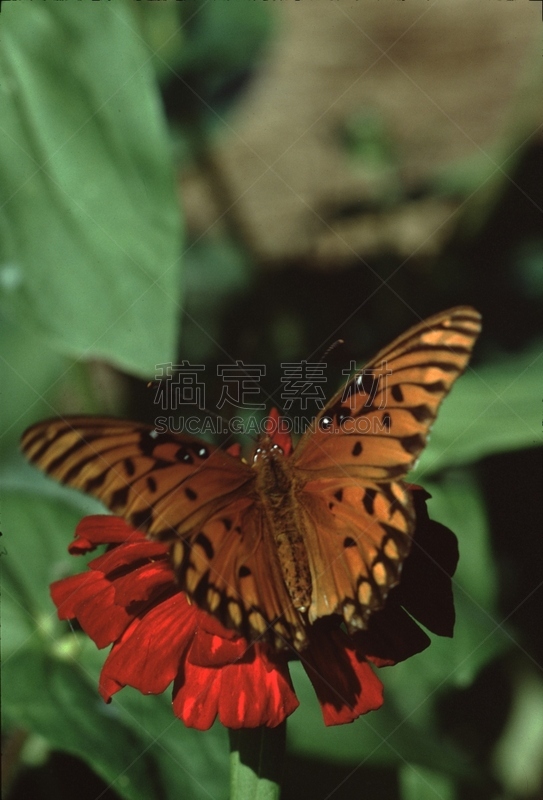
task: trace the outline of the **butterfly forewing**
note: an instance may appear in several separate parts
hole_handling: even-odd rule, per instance
[[[340,469],[344,474],[372,482],[382,482],[402,477],[410,470],[423,449],[440,404],[468,363],[475,341],[480,331],[480,314],[468,307],[459,307],[439,314],[414,327],[383,350],[363,369],[358,371],[342,390],[335,395],[302,438],[292,457],[294,466],[310,481],[311,476],[335,476]]]
[[[95,417],[69,417],[41,422],[27,430],[22,439],[22,447],[29,460],[61,482],[97,497],[112,511],[122,516],[133,526],[165,540],[190,531],[239,494],[254,477],[248,466],[219,449],[192,437],[156,432],[151,426],[114,419]]]

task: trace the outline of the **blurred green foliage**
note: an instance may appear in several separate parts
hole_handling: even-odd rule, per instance
[[[130,387],[128,403],[115,409],[119,415],[153,419],[153,396],[140,379],[154,376],[154,364],[185,359],[207,365],[208,407],[214,407],[220,391],[214,368],[237,358],[269,366],[263,388],[268,397],[277,396],[280,361],[317,357],[340,334],[347,342],[330,356],[336,379],[351,357],[369,356],[413,321],[410,308],[422,316],[457,303],[472,303],[483,312],[485,328],[472,365],[443,407],[428,447],[412,477],[431,491],[430,514],[457,532],[462,556],[455,579],[457,626],[453,640],[434,640],[429,650],[381,674],[387,692],[384,707],[350,725],[326,730],[313,691],[298,664],[291,666],[301,706],[288,722],[289,760],[283,797],[388,798],[392,800],[529,800],[539,795],[543,757],[541,647],[531,634],[539,626],[535,564],[541,556],[534,497],[538,489],[538,462],[529,449],[540,444],[538,386],[542,347],[534,317],[541,294],[542,238],[504,195],[475,241],[455,242],[431,275],[415,271],[390,278],[391,294],[381,284],[393,270],[385,253],[369,276],[357,262],[342,274],[313,274],[290,264],[280,274],[261,271],[231,232],[207,236],[182,250],[181,215],[175,199],[172,157],[175,137],[182,136],[184,158],[193,158],[194,130],[214,126],[234,101],[273,31],[265,4],[238,2],[201,4],[114,3],[111,8],[63,3],[33,5],[31,15],[14,3],[2,7],[0,184],[3,194],[0,222],[1,430],[2,622],[4,730],[9,744],[22,729],[28,737],[7,765],[14,780],[7,798],[67,796],[67,764],[80,775],[89,767],[102,778],[103,797],[153,800],[168,797],[227,798],[227,737],[219,725],[205,734],[186,729],[172,716],[169,697],[147,698],[127,688],[105,707],[95,689],[103,655],[79,632],[58,621],[47,591],[51,581],[83,568],[83,562],[66,554],[77,520],[98,508],[94,501],[52,483],[23,463],[17,452],[17,439],[32,421],[66,411],[101,412],[105,407],[93,381],[89,359],[100,359],[119,368],[118,379]],[[353,120],[346,142],[355,167],[396,176],[392,146],[378,120],[369,115]],[[477,186],[482,176],[467,167],[454,185]],[[71,754],[81,760],[57,762],[53,750]],[[502,215],[524,221],[503,231]],[[500,524],[504,501],[514,523]],[[171,126],[163,117],[158,79]],[[43,788],[54,774],[55,794]]]
[[[74,357],[103,357],[138,375],[152,375],[156,361],[175,353],[180,292],[178,260],[181,234],[168,137],[146,48],[135,32],[135,22],[125,4],[117,4],[113,14],[91,13],[75,3],[35,5],[31,11],[10,8],[3,20],[1,57],[3,141],[0,174],[4,203],[0,232],[2,241],[1,308],[8,317],[22,321],[56,350]],[[153,337],[145,334],[152,327]]]

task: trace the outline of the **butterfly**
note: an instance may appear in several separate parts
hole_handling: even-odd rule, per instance
[[[409,552],[415,521],[411,494],[403,480],[424,448],[440,404],[466,366],[481,328],[480,315],[471,307],[457,307],[438,314],[413,327],[380,352],[365,368],[359,369],[318,414],[290,454],[279,437],[263,434],[250,461],[188,435],[159,432],[149,425],[110,418],[79,416],[43,421],[29,428],[22,437],[22,448],[28,459],[55,479],[99,498],[110,510],[153,539],[168,543],[170,556],[181,589],[191,601],[249,640],[266,639],[276,650],[292,646],[301,651],[308,643],[308,628],[321,617],[340,614],[349,631],[366,628],[370,614],[383,607],[389,590],[399,582],[402,564]]]

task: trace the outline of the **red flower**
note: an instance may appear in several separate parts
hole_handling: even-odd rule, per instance
[[[173,711],[188,726],[204,730],[210,727],[217,716],[227,728],[277,726],[299,706],[288,672],[289,652],[275,652],[265,643],[250,643],[187,601],[177,584],[169,561],[167,545],[151,541],[120,518],[112,516],[90,516],[81,521],[69,549],[72,554],[84,553],[106,544],[109,550],[89,563],[89,571],[54,583],[50,589],[61,619],[75,619],[100,648],[113,644],[100,675],[100,693],[108,703],[113,695],[127,684],[147,694],[161,693],[173,682]],[[404,566],[401,583],[391,591],[385,608],[371,616],[368,630],[349,635],[340,626],[340,617],[325,617],[308,628],[309,645],[299,656],[317,694],[326,725],[346,723],[382,705],[382,685],[371,667],[394,664],[424,649],[430,640],[409,615],[414,613],[429,629],[442,635],[451,635],[454,618],[450,577],[456,565],[456,538],[447,528],[429,520],[425,508],[426,492],[413,486],[418,523],[411,553]]]

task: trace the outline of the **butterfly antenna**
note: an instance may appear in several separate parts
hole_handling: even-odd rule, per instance
[[[322,355],[320,358],[320,361],[325,361],[326,357],[338,346],[346,344],[344,343],[346,342],[342,339],[338,339],[332,343]]]

